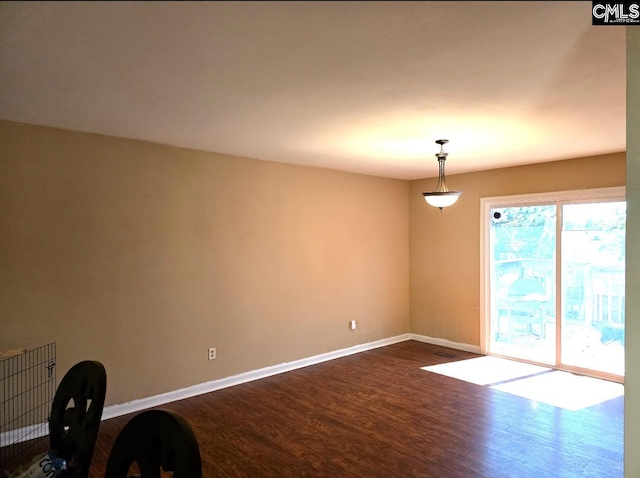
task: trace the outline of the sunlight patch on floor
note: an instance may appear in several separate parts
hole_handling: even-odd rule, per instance
[[[552,370],[548,368],[490,356],[484,356],[482,357],[424,367],[420,369],[458,379],[479,385],[485,385],[494,384],[546,372]]]
[[[561,408],[574,411],[589,407],[623,395],[625,387],[621,384],[561,371],[555,371],[549,373],[492,386],[491,388]]]
[[[555,370],[549,368],[488,356],[476,358],[424,367],[420,369],[476,384],[485,386],[542,403],[569,410],[576,411],[624,395],[624,386],[617,383]]]

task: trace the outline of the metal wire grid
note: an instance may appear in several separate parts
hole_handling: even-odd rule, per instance
[[[0,359],[0,474],[11,462],[31,448],[37,445],[49,434],[48,425],[52,403],[56,390],[56,376],[55,372],[56,352],[55,342],[9,358]]]

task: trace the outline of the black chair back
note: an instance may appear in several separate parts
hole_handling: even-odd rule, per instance
[[[202,470],[201,459],[197,440],[191,428],[186,421],[179,414],[166,410],[150,410],[141,413],[133,418],[127,423],[118,436],[110,453],[105,478],[128,478],[130,468],[133,463],[137,463],[141,478],[157,478],[161,476],[161,471],[173,472],[173,478],[202,478]]]
[[[96,442],[106,394],[106,372],[104,366],[98,361],[84,361],[75,365],[65,374],[56,391],[52,406],[49,426],[50,448],[57,451],[59,455],[67,461],[67,465],[73,478],[87,478]]]

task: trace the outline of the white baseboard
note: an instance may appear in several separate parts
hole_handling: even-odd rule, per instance
[[[104,420],[162,405],[175,401],[184,399],[267,377],[324,362],[357,353],[412,339],[409,333],[362,344],[294,361],[255,370],[169,392],[121,404],[108,406],[103,411],[102,419]]]
[[[469,352],[480,354],[481,352],[479,346],[455,342],[450,341],[446,339],[436,338],[431,337],[418,334],[409,334],[411,340],[414,340],[427,343]]]
[[[407,333],[400,335],[358,345],[294,361],[250,371],[236,375],[145,398],[136,400],[122,404],[111,405],[104,408],[101,420],[109,419],[207,393],[275,375],[369,350],[409,340],[414,340],[427,343],[480,354],[480,347],[412,333]],[[0,433],[0,448],[17,442],[35,438],[40,438],[48,434],[48,425],[46,423]]]
[[[48,422],[32,425],[0,433],[0,448],[14,444],[30,440],[44,437],[49,435],[49,426]],[[4,470],[0,470],[1,473]]]

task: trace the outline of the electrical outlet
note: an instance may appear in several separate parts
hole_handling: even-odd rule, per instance
[[[361,328],[361,321],[357,321],[356,323],[357,325],[357,329],[360,330]]]
[[[356,329],[358,325],[356,320],[351,320],[349,323],[349,329],[352,330],[356,330]]]
[[[216,359],[216,348],[209,348],[208,351],[208,358],[209,360],[213,360]]]

